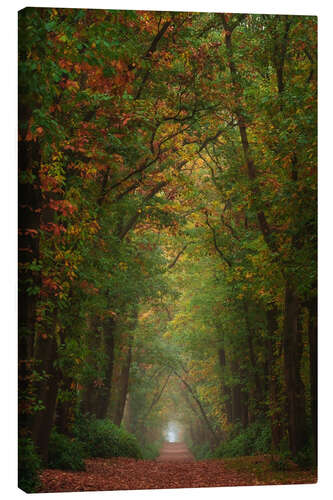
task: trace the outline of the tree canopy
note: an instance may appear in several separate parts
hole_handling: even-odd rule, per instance
[[[70,436],[79,412],[121,424],[138,437],[142,445],[161,439],[162,431],[172,419],[182,421],[189,440],[196,444],[209,443],[214,450],[238,429],[257,423],[268,428],[270,450],[288,449],[294,458],[310,449],[315,457],[317,442],[317,302],[316,271],[317,229],[316,18],[309,16],[162,12],[44,8],[27,8],[19,12],[19,406],[21,436],[30,436],[43,460],[47,461],[52,426]]]

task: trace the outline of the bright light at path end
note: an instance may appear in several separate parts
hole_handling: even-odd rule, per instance
[[[180,429],[179,424],[176,422],[169,422],[167,428],[165,432],[165,437],[168,442],[172,443],[177,442],[179,441],[179,437]]]
[[[167,437],[168,441],[171,442],[175,442],[176,440],[176,434],[174,430],[168,430]]]

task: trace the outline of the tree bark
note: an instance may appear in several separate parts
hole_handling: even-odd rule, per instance
[[[242,420],[242,406],[241,397],[242,399],[241,392],[241,384],[237,382],[237,383],[233,384],[232,389],[231,387],[232,399],[232,422],[235,423]],[[237,366],[235,362],[233,360],[232,365],[232,370],[233,374],[237,374]]]
[[[44,463],[47,463],[49,438],[54,421],[56,406],[60,376],[60,371],[55,365],[57,358],[57,344],[55,335],[50,335],[46,338],[38,337],[35,358],[40,362],[39,373],[45,376],[46,380],[43,380],[36,385],[36,393],[44,408],[37,413],[33,421],[32,436],[35,444],[42,458]]]
[[[93,369],[97,370],[98,368],[95,361],[95,357],[96,353],[100,350],[101,344],[100,321],[96,316],[94,319],[88,321],[89,332],[88,337],[88,357],[86,361]],[[82,412],[86,414],[95,415],[96,410],[96,406],[97,388],[94,380],[91,377],[84,385],[84,390],[82,396],[81,406]]]
[[[219,360],[220,365],[222,373],[221,388],[221,393],[225,406],[227,418],[227,420],[230,424],[232,421],[232,409],[231,394],[231,390],[229,386],[227,386],[224,380],[224,374],[226,363],[226,359],[225,352],[224,348],[220,348],[218,352]]]
[[[103,325],[104,341],[104,345],[107,362],[106,363],[105,373],[103,379],[103,385],[98,390],[96,401],[96,417],[102,419],[106,418],[108,409],[111,391],[113,370],[114,362],[114,339],[115,321],[111,318],[107,319]]]
[[[66,399],[60,402],[58,397],[55,421],[56,426],[60,433],[70,436],[72,435],[72,425],[74,421],[74,409],[76,405],[77,397],[76,393],[73,392],[70,399]],[[71,377],[63,376],[60,385],[59,390],[63,389],[68,391],[73,389],[75,382]]]
[[[126,357],[125,365],[122,367],[120,379],[120,392],[117,407],[115,412],[114,423],[119,426],[122,422],[124,413],[126,398],[128,393],[129,377],[130,369],[132,354],[131,344],[128,348],[127,359]]]
[[[255,331],[252,327],[250,322],[249,311],[248,303],[244,300],[243,305],[245,316],[245,321],[248,334],[247,336],[249,351],[250,360],[253,371],[253,375],[256,389],[255,398],[257,403],[256,406],[258,407],[263,405],[263,391],[260,376],[259,376],[255,353],[253,345],[253,342],[255,338]]]
[[[302,339],[298,321],[299,317],[299,301],[291,283],[287,282],[285,293],[285,310],[283,339],[284,349],[284,364],[285,378],[287,390],[288,414],[288,425],[289,445],[293,456],[303,449],[307,441],[305,403],[304,385],[300,375],[300,367],[302,352]]]
[[[27,267],[34,262],[38,264],[39,252],[39,236],[41,196],[38,182],[24,182],[20,181],[18,195],[19,206],[18,211],[18,226],[19,230],[18,247],[19,262],[18,267],[18,375],[19,385],[18,389],[19,431],[26,430],[30,425],[29,413],[31,404],[28,398],[28,391],[31,381],[33,357],[33,348],[36,319],[36,309],[38,297],[38,291],[32,291],[34,286],[39,287],[40,283],[40,271],[33,271]],[[40,161],[40,148],[37,142],[21,140],[18,145],[18,154],[19,176],[26,174],[38,175],[38,168]],[[19,107],[19,122],[23,123],[25,112]]]
[[[284,432],[283,417],[283,410],[281,407],[281,386],[277,372],[276,362],[277,364],[276,343],[278,336],[278,325],[277,318],[278,312],[274,305],[272,308],[266,310],[267,324],[268,333],[269,337],[267,343],[267,364],[268,372],[267,374],[268,378],[270,413],[270,420],[272,439],[272,444],[274,449],[278,449]]]
[[[310,354],[310,373],[311,395],[311,406],[312,428],[312,433],[314,452],[315,461],[317,464],[318,442],[318,387],[317,377],[318,365],[317,325],[317,311],[318,307],[317,302],[317,297],[315,297],[308,302],[309,318],[308,331]]]

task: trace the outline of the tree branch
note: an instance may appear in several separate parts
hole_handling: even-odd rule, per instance
[[[167,270],[169,270],[173,267],[174,267],[180,257],[184,252],[188,245],[189,244],[185,244],[185,245],[178,253],[171,263],[168,265]]]
[[[214,228],[209,222],[208,216],[207,212],[205,212],[206,218],[206,222],[208,226],[211,230],[213,235],[214,246],[216,250],[224,261],[228,264],[229,268],[233,267],[232,266],[232,263],[224,254],[218,246],[217,244],[216,233]]]

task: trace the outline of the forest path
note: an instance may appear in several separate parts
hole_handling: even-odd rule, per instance
[[[163,461],[151,460],[138,460],[130,458],[96,459],[86,459],[86,470],[78,472],[46,469],[40,474],[42,486],[40,492],[61,492],[94,491],[129,490],[176,488],[206,487],[250,485],[256,484],[252,474],[241,474],[233,471],[227,470],[222,461],[215,460],[211,461],[190,461],[187,454],[185,460],[175,460],[176,452],[171,460],[164,461],[166,456],[170,459],[170,454],[162,456]]]
[[[97,458],[85,460],[86,470],[77,472],[60,470],[48,469],[42,471],[40,476],[41,482],[40,492],[110,491],[115,490],[131,490],[177,488],[233,486],[268,484],[300,484],[316,482],[316,475],[309,471],[269,472],[267,468],[271,456],[262,457],[262,464],[259,457],[237,457],[237,461],[243,460],[247,470],[239,471],[234,469],[225,461],[216,459],[195,461],[193,457],[189,459],[188,448],[180,443],[169,443],[163,447],[158,460],[137,460],[133,458],[113,458],[107,459]],[[257,472],[255,472],[253,462],[259,462]],[[266,459],[266,470],[264,465]]]
[[[189,450],[186,444],[182,442],[175,442],[173,443],[169,442],[165,442],[162,447],[159,456],[156,460],[159,462],[192,462],[195,460],[194,457]]]

